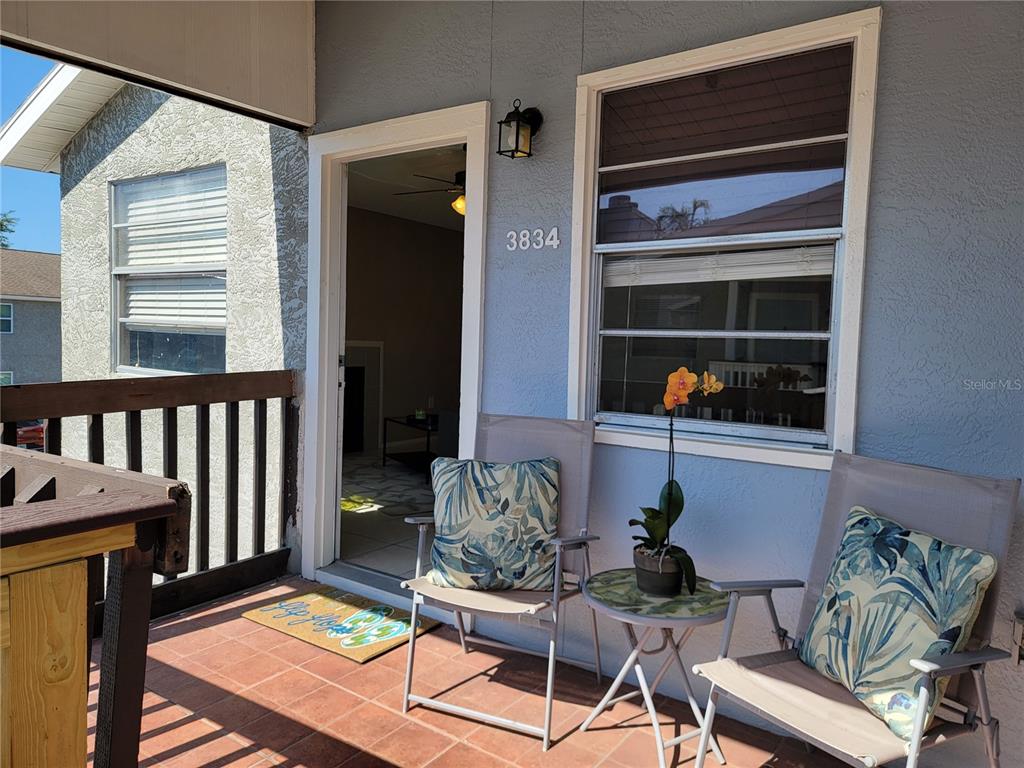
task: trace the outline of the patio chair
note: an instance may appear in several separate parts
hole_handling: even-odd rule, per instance
[[[722,696],[850,765],[870,768],[906,758],[906,768],[917,768],[920,751],[983,728],[989,768],[999,767],[998,721],[991,715],[985,684],[985,664],[1007,658],[1010,654],[989,646],[995,618],[1000,576],[999,568],[987,590],[966,651],[908,660],[909,667],[921,674],[912,687],[917,691],[917,705],[909,740],[899,737],[846,688],[803,663],[797,654],[831,570],[851,507],[862,506],[909,529],[922,532],[949,543],[987,552],[1004,565],[1021,480],[997,480],[838,453],[833,461],[822,522],[807,583],[790,580],[720,582],[711,586],[731,595],[719,660],[696,665],[693,670],[713,683],[694,768],[703,766],[718,700]],[[729,640],[741,597],[764,597],[781,650],[742,658],[727,658]],[[796,640],[780,627],[772,599],[772,589],[805,587]],[[925,730],[926,712],[936,680],[952,678],[931,726]]]
[[[554,587],[552,591],[467,589],[437,586],[422,571],[428,529],[435,524],[433,516],[425,515],[405,518],[419,529],[416,577],[401,585],[413,591],[412,622],[414,626],[421,604],[453,611],[463,653],[474,643],[548,658],[543,726],[536,726],[411,693],[415,655],[415,632],[410,635],[402,711],[407,711],[411,701],[452,715],[465,717],[542,738],[544,751],[549,748],[556,660],[594,670],[600,682],[600,652],[595,614],[590,608],[595,664],[558,656],[559,633],[562,626],[565,601],[580,594],[580,585],[590,574],[588,545],[599,538],[588,534],[589,493],[594,431],[593,422],[572,421],[480,414],[477,430],[476,457],[485,461],[503,463],[552,456],[560,462],[557,537],[555,541]],[[465,616],[499,618],[542,629],[549,634],[547,654],[482,637],[465,626]]]

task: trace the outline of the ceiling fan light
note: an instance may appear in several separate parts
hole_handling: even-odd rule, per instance
[[[466,213],[466,201],[465,196],[460,194],[458,197],[451,202],[452,209],[464,217]]]

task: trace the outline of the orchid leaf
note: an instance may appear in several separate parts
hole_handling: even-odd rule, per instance
[[[676,562],[683,572],[686,585],[690,595],[694,595],[696,588],[697,576],[694,562],[691,557],[685,550],[678,548],[673,548],[670,555]]]
[[[682,489],[678,482],[674,480],[669,480],[662,488],[660,496],[659,508],[661,512],[666,518],[667,522],[666,529],[670,529],[678,519],[683,511],[684,503],[684,498]]]

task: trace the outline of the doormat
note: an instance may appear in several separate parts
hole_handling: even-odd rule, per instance
[[[326,587],[299,596],[293,597],[247,611],[242,615],[247,619],[343,656],[359,663],[363,663],[407,641],[409,637],[410,612],[351,593]],[[416,633],[421,634],[436,627],[440,622],[420,616]]]

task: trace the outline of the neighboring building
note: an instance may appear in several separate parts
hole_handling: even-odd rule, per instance
[[[61,381],[61,259],[60,254],[6,249],[0,251],[0,385]]]
[[[5,165],[60,174],[63,283],[64,380],[102,378],[114,373],[199,373],[269,369],[301,365],[303,358],[307,173],[305,139],[301,134],[209,106],[58,63],[0,131],[0,160]]]
[[[57,346],[63,334],[63,380],[68,381],[120,376],[234,372],[302,367],[304,362],[307,200],[307,158],[305,137],[295,131],[58,63],[0,131],[0,163],[61,175],[62,268]],[[145,472],[162,473],[159,414],[146,412],[144,419],[143,466]],[[107,464],[125,464],[124,435],[111,415],[105,438]],[[65,426],[63,440],[64,454],[86,457],[85,423]],[[194,455],[195,426],[193,409],[181,409],[179,438],[183,457]],[[222,507],[223,465],[213,466],[211,508]],[[213,444],[223,442],[223,408],[210,412]],[[252,456],[251,431],[242,430],[241,455]],[[248,505],[252,480],[242,477],[241,505]],[[272,446],[277,444],[278,420],[273,412],[268,423]],[[192,465],[180,467],[180,478],[195,487]],[[214,562],[218,556],[217,516],[212,529]],[[274,497],[277,477],[269,478],[267,493]],[[242,520],[242,540],[248,541],[247,522]],[[252,472],[251,465],[243,461],[242,473]]]

